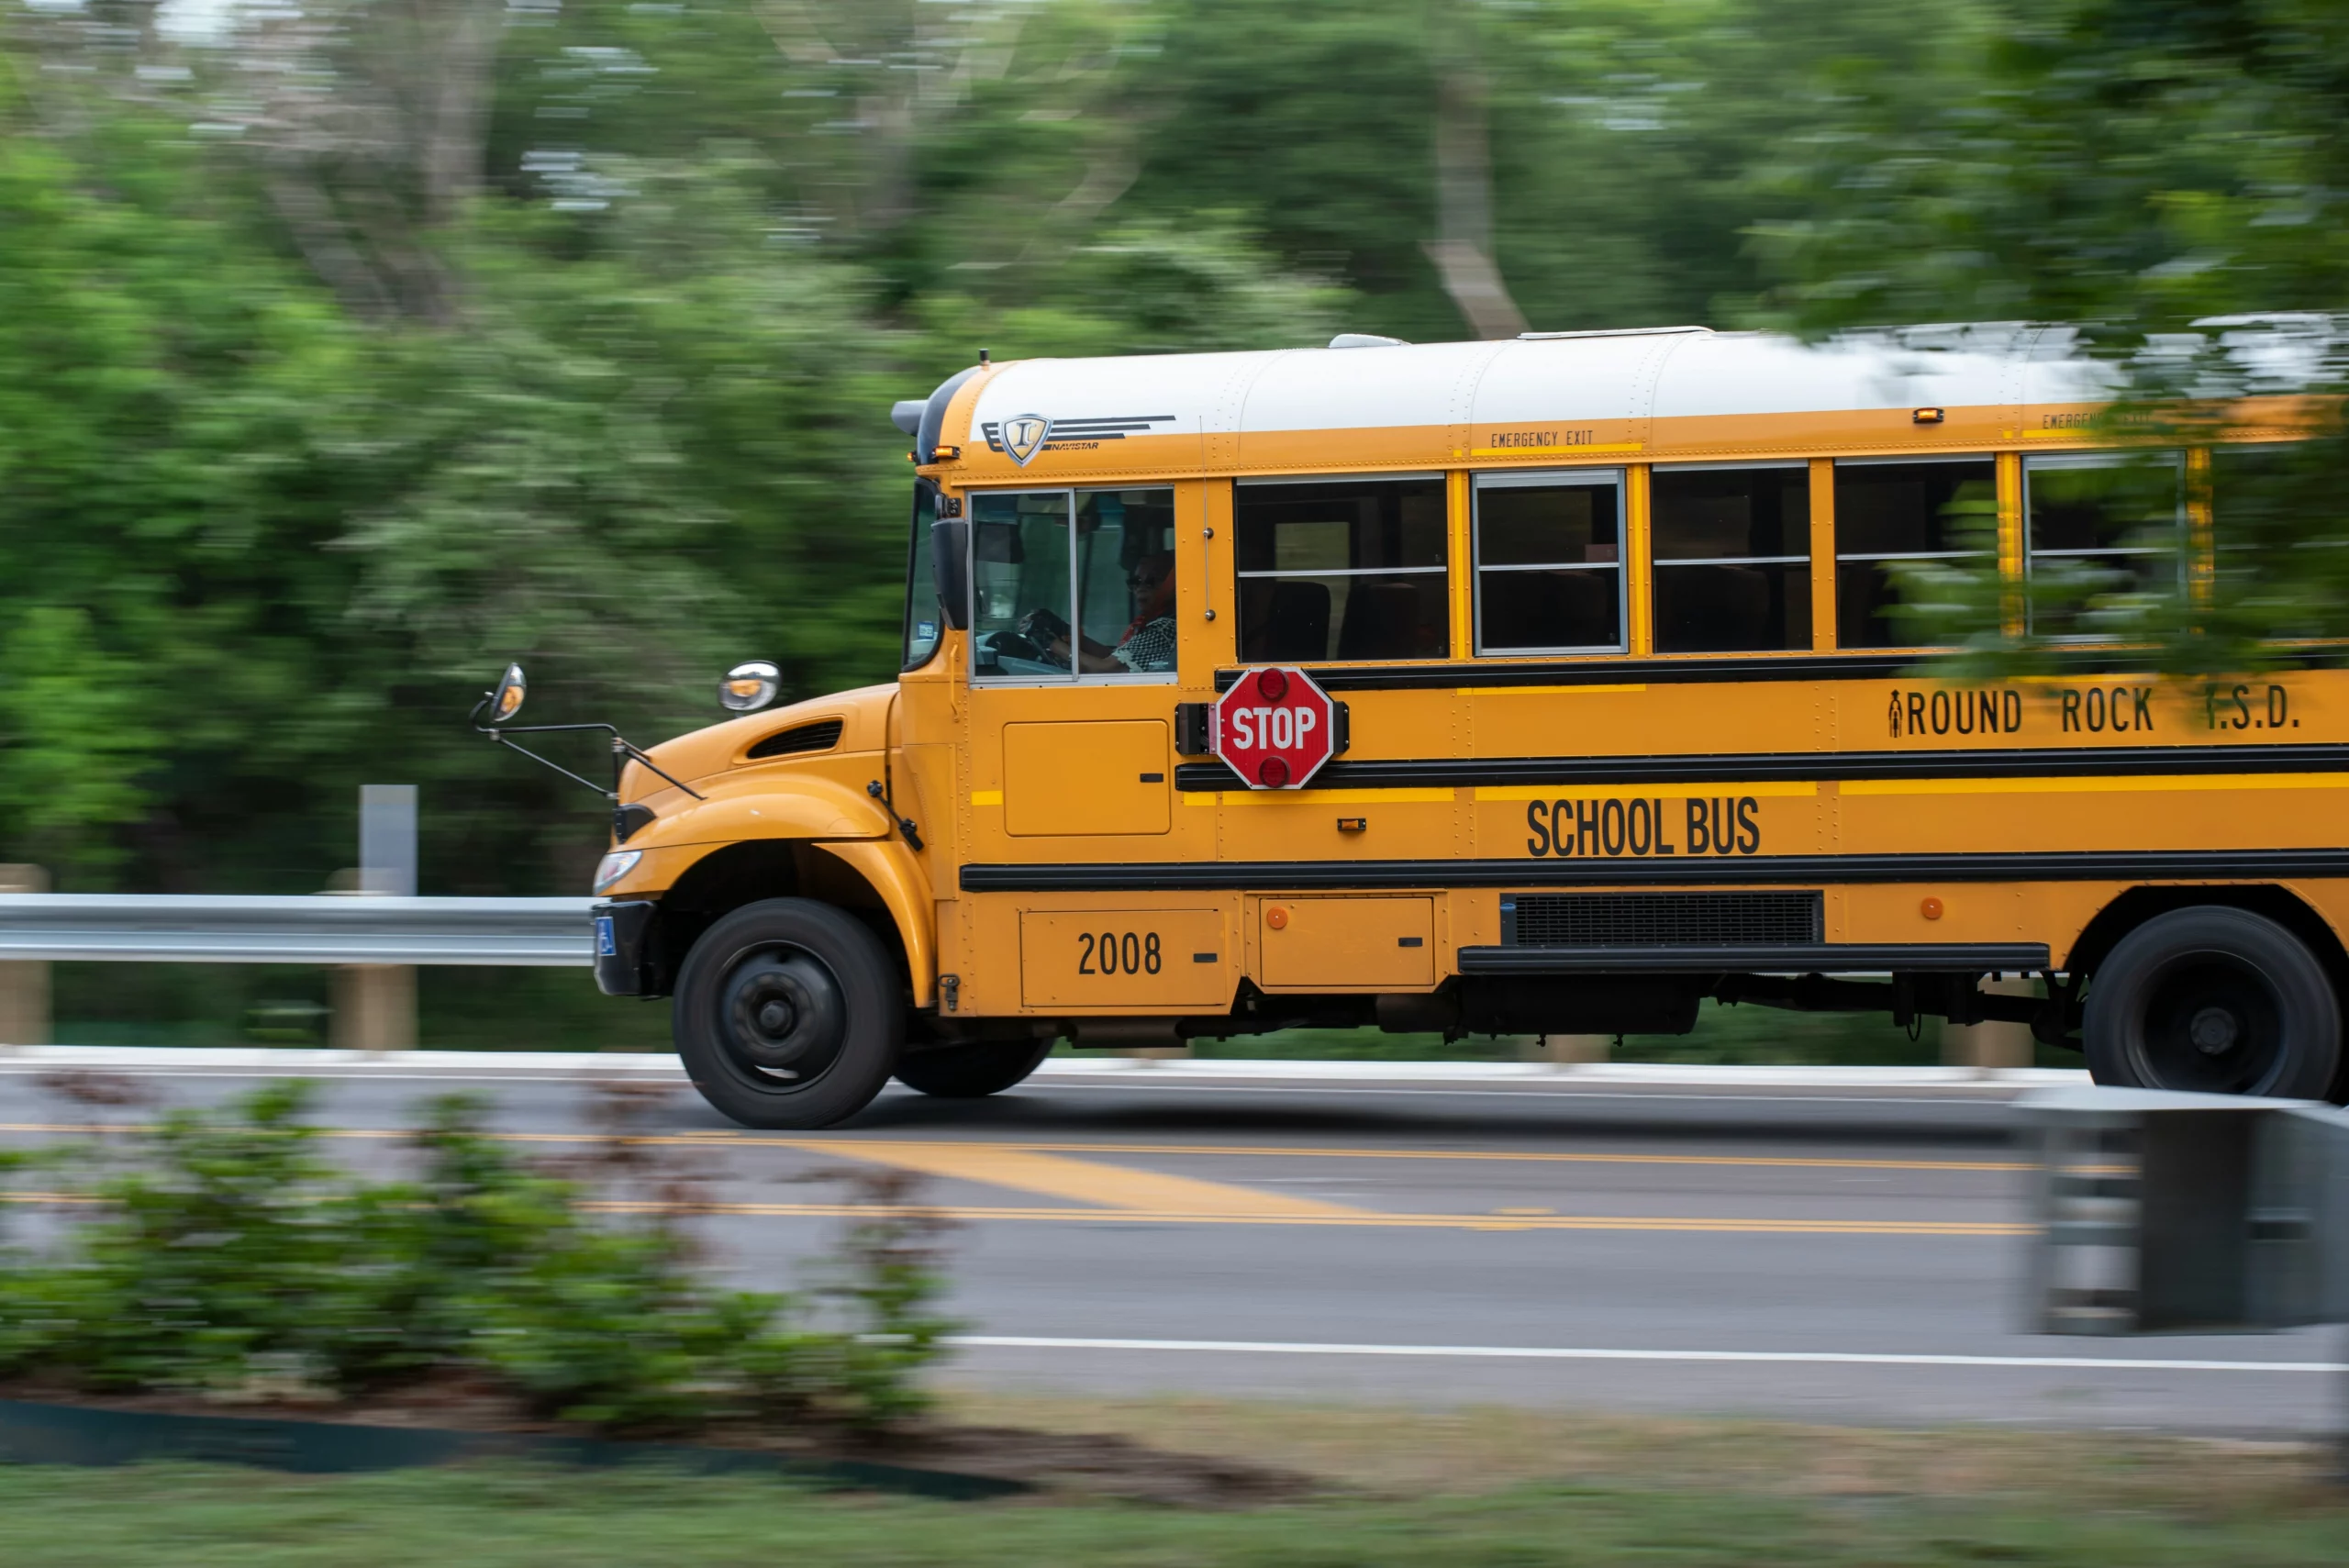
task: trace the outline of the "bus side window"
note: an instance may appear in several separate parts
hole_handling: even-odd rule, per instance
[[[1728,467],[1658,468],[1652,473],[1652,552],[1656,651],[1661,653],[1751,651],[1806,649],[1811,646],[1808,464],[1798,462]]]
[[[1440,474],[1397,479],[1242,482],[1234,487],[1240,658],[1251,663],[1341,660],[1442,659],[1450,648],[1445,485]]]
[[[2299,542],[2304,531],[2294,525],[2330,500],[2331,476],[2311,473],[2300,450],[2281,444],[2222,445],[2211,449],[2210,480],[2217,593],[2222,606],[2253,595],[2272,602],[2282,595],[2302,593],[2322,578],[2295,573],[2294,550],[2310,547]],[[2306,622],[2277,627],[2269,635],[2285,639],[2339,635],[2324,627],[2321,614],[2311,614]]]
[[[907,592],[902,634],[901,672],[915,671],[930,661],[941,641],[943,619],[934,572],[931,530],[936,518],[937,487],[927,479],[916,481]]]
[[[2182,584],[2185,530],[2182,455],[2173,451],[2150,453],[2072,453],[2027,456],[2023,464],[2031,632],[2040,637],[2079,638],[2100,635],[2095,617],[2099,601],[2122,595],[2175,594]]]
[[[1896,615],[1899,595],[1894,574],[1897,562],[1938,561],[1987,567],[1995,573],[1997,561],[1996,460],[1985,457],[1947,460],[1838,460],[1834,471],[1834,523],[1838,648],[1876,649],[1920,646],[1920,639]]]
[[[1072,674],[1066,651],[1072,589],[1070,535],[1071,492],[1059,490],[1041,492],[977,492],[969,497],[973,546],[973,673],[974,677],[1047,678]]]
[[[1620,470],[1571,473],[1483,474],[1476,477],[1475,497],[1477,650],[1481,653],[1547,653],[1620,651],[1623,647],[1621,538],[1624,489]]]
[[[1176,667],[1177,581],[1174,572],[1174,492],[1170,487],[1078,493],[1075,517],[1074,578],[1083,641],[1076,658],[1080,673],[1108,676],[1172,673]]]

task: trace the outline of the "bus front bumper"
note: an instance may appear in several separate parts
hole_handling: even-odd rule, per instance
[[[599,989],[607,995],[637,996],[657,994],[654,977],[648,973],[649,941],[657,905],[650,901],[626,900],[597,904],[591,909],[595,973]]]

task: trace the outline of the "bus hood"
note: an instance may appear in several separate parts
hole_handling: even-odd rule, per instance
[[[885,750],[889,706],[898,688],[894,682],[844,692],[746,715],[679,736],[646,750],[660,769],[696,788],[745,768],[760,768],[797,759],[810,760]],[[684,797],[655,773],[632,762],[623,775],[620,792],[622,803],[649,802],[658,809],[674,807],[656,796]]]

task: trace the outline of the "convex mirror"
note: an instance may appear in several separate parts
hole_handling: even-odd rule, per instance
[[[492,695],[489,706],[489,718],[492,725],[501,724],[512,718],[522,706],[527,695],[527,682],[524,671],[518,663],[509,663]]]
[[[751,712],[766,706],[775,699],[780,688],[780,669],[771,662],[760,660],[743,662],[733,667],[719,683],[718,699],[722,706],[734,712]]]

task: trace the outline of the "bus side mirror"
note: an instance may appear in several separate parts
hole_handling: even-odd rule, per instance
[[[502,724],[513,717],[523,705],[527,693],[527,683],[523,668],[518,663],[509,663],[491,696],[488,706],[489,722],[493,725]]]
[[[936,520],[931,527],[932,567],[934,581],[947,626],[958,630],[968,630],[970,617],[969,538],[967,522],[960,518]]]
[[[779,695],[781,673],[775,663],[762,660],[743,662],[731,668],[719,683],[718,695],[721,706],[732,712],[751,712],[768,706]]]

